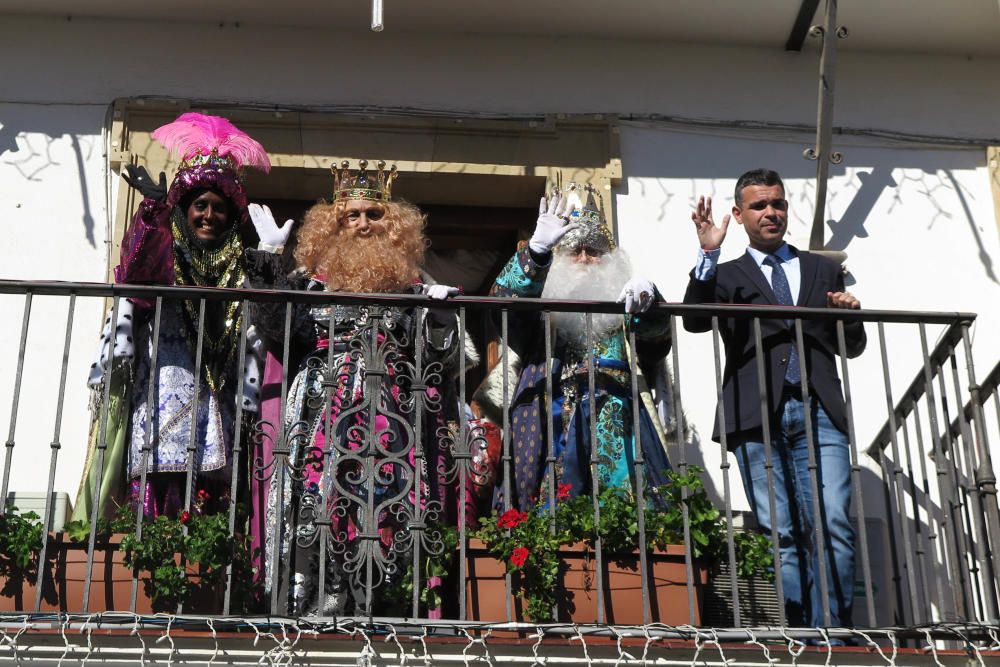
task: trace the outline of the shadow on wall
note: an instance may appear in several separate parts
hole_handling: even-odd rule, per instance
[[[732,187],[740,173],[765,166],[776,170],[788,181],[800,181],[787,193],[790,204],[789,230],[793,239],[805,240],[812,223],[816,162],[802,158],[802,148],[813,144],[812,135],[774,134],[753,138],[643,126],[639,127],[626,123],[621,130],[624,175],[617,194],[632,196],[658,208],[657,223],[676,223],[666,217],[677,214],[678,198],[689,200],[692,206],[700,194],[714,197],[717,223],[732,205]],[[846,251],[855,239],[864,238],[879,225],[905,226],[909,234],[915,221],[892,215],[898,206],[916,204],[925,210],[929,228],[943,222],[963,226],[967,225],[977,245],[979,261],[991,282],[998,283],[997,275],[969,203],[970,196],[953,173],[983,168],[986,157],[982,148],[945,148],[937,146],[880,142],[873,138],[837,137],[837,148],[845,154],[843,163],[830,166],[831,187],[827,201],[827,211],[844,211],[839,217],[827,220],[827,250]],[[669,178],[685,182],[672,185]]]
[[[100,151],[100,137],[107,107],[99,104],[45,106],[17,104],[0,104],[0,167],[3,171],[3,178],[18,178],[26,182],[46,183],[47,188],[62,199],[78,193],[82,211],[81,220],[85,239],[91,247],[96,247],[95,220],[90,199],[88,176],[86,165],[95,150]],[[68,179],[70,168],[74,169],[73,179],[78,189],[76,193],[61,173]],[[72,163],[62,157],[67,147],[72,151]]]

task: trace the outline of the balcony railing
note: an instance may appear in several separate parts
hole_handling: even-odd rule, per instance
[[[1,489],[5,499],[41,488],[26,488],[20,480],[47,468],[37,553],[41,565],[9,610],[22,614],[142,611],[143,571],[128,571],[127,592],[114,599],[99,521],[114,508],[93,504],[82,546],[67,547],[68,537],[54,529],[61,452],[88,444],[63,440],[61,427],[69,384],[84,382],[69,370],[82,367],[98,332],[76,321],[80,300],[110,300],[110,322],[117,322],[126,298],[147,301],[151,341],[158,341],[167,309],[186,301],[197,314],[192,352],[198,370],[213,341],[204,326],[206,310],[219,303],[235,302],[244,323],[266,312],[281,312],[270,354],[284,363],[274,398],[284,407],[296,396],[322,421],[304,437],[304,425],[289,417],[276,424],[245,408],[243,383],[234,389],[235,409],[226,435],[229,478],[212,487],[249,505],[256,486],[269,510],[254,519],[271,532],[255,571],[229,562],[215,606],[202,617],[286,616],[299,584],[290,565],[296,551],[312,553],[318,606],[302,622],[332,618],[376,625],[387,609],[422,628],[474,628],[528,620],[516,599],[523,578],[498,570],[499,593],[485,593],[472,581],[483,574],[475,517],[511,509],[515,431],[510,410],[516,388],[515,355],[508,345],[522,315],[541,317],[543,369],[551,369],[558,342],[550,327],[553,313],[585,313],[587,349],[595,344],[594,316],[620,312],[621,304],[462,297],[440,303],[423,297],[0,281],[0,294],[23,298],[22,317],[5,317],[3,335],[19,340],[16,366],[0,375],[13,385]],[[610,552],[608,532],[579,536],[589,542],[576,609],[586,597],[595,601],[593,617],[581,621],[598,629],[609,624],[646,626],[645,632],[690,637],[695,627],[714,628],[712,637],[746,639],[745,628],[771,626],[753,634],[757,639],[857,638],[857,628],[789,628],[782,603],[781,581],[740,577],[739,535],[755,531],[751,514],[737,510],[731,451],[701,439],[686,421],[692,405],[709,405],[723,394],[722,320],[745,321],[755,335],[759,368],[763,368],[761,326],[769,317],[792,321],[800,358],[807,358],[802,322],[816,319],[835,323],[847,413],[858,571],[854,625],[866,632],[891,628],[901,640],[933,634],[954,641],[956,626],[969,637],[998,622],[996,563],[1000,523],[983,405],[996,404],[996,370],[981,388],[976,382],[969,330],[975,314],[663,304],[654,306],[671,333],[670,382],[655,393],[669,405],[665,428],[671,467],[683,478],[697,464],[710,468],[703,476],[718,513],[725,546],[708,563],[693,556],[700,549],[688,486],[680,490],[679,574],[667,581],[654,572],[656,535],[646,531],[649,518],[676,508],[650,487],[638,408],[630,413],[635,442],[625,494],[633,505],[637,564],[630,566],[638,608],[615,608],[609,578],[621,554]],[[497,488],[480,489],[489,476],[489,428],[467,409],[473,355],[463,349],[472,317],[497,323],[500,404]],[[99,490],[115,445],[107,435],[115,390],[108,372],[98,388],[91,467]],[[330,342],[300,367],[295,367],[295,315],[299,307],[324,309]],[[60,350],[38,350],[29,334],[38,298],[61,303],[64,335]],[[167,516],[198,512],[202,477],[198,462],[203,441],[189,428],[179,506]],[[46,463],[32,407],[20,401],[27,383],[51,386],[56,397],[55,420]],[[551,451],[537,500],[538,514],[554,534],[556,509],[564,496]],[[133,501],[147,508],[156,437],[146,419]],[[453,357],[445,362],[428,337],[429,307],[454,316]],[[349,363],[360,401],[334,416],[328,409],[343,388],[320,367]],[[45,563],[61,564],[73,548],[83,564],[80,602],[59,597],[66,582]],[[594,453],[585,495],[594,526],[609,508]],[[597,362],[583,365],[580,381],[590,405],[590,452],[596,451],[595,394],[602,389]],[[248,519],[230,502],[215,505],[231,541],[251,540]],[[711,317],[711,355],[700,352],[696,338],[680,335],[680,317]],[[869,348],[858,360],[846,359],[845,323],[868,322]],[[877,430],[873,397],[883,396],[885,425],[866,449],[859,443],[858,393],[864,398],[865,429]],[[622,374],[632,407],[643,404],[645,390],[635,356],[627,356]],[[560,578],[550,627],[577,633],[564,600],[570,585]],[[233,364],[246,369],[249,354],[262,354],[244,325]],[[353,591],[346,613],[328,613],[321,601],[332,591]],[[58,378],[25,372],[25,359],[57,359]],[[141,541],[150,535],[151,515],[138,511],[132,532]],[[556,378],[543,371],[542,409],[549,414]],[[154,374],[148,374],[145,396],[147,416],[156,410]],[[500,597],[500,617],[484,617],[481,606],[487,596]],[[665,610],[660,588],[678,588],[682,602]],[[817,543],[825,544],[821,503],[813,503]],[[262,579],[264,595],[249,603],[245,594],[252,579]],[[775,566],[781,566],[777,535],[772,529],[767,546]],[[343,331],[337,307],[362,315]],[[191,415],[209,400],[195,384]],[[403,602],[386,603],[385,588],[403,591]],[[402,317],[412,322],[410,340],[395,328]],[[448,566],[444,573],[427,570],[428,556]],[[823,601],[832,594],[832,582],[818,578]],[[766,405],[768,390],[763,379],[754,400]],[[630,350],[639,347],[634,328],[625,334]],[[896,385],[916,371],[918,375],[902,393]],[[813,489],[819,488],[816,461],[810,458]],[[152,368],[161,349],[154,342],[148,351]],[[555,423],[547,419],[547,442],[553,442]],[[191,613],[192,600],[170,612]],[[299,371],[312,385],[294,384]],[[435,432],[444,450],[424,436]],[[713,417],[725,425],[724,407]]]

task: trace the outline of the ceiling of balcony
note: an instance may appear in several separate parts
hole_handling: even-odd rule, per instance
[[[389,32],[479,33],[550,36],[555,39],[594,37],[740,45],[784,49],[791,35],[802,33],[807,23],[796,21],[802,7],[818,8],[811,22],[820,22],[824,3],[819,0],[629,0],[575,0],[571,3],[533,0],[476,1],[464,0],[384,0],[385,29]],[[939,53],[963,56],[1000,56],[1000,2],[996,0],[963,0],[954,3],[937,0],[839,0],[839,22],[850,29],[850,38],[840,43],[843,49],[908,53]],[[244,0],[185,0],[130,2],[119,0],[0,0],[0,13],[209,22],[236,22],[247,25],[330,27],[339,30],[368,30],[372,4],[367,0],[283,0],[279,2],[248,2]]]

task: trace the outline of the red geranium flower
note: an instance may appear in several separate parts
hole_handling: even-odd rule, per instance
[[[497,525],[501,528],[513,528],[526,521],[528,517],[527,513],[514,509],[510,509],[502,514],[498,519]]]
[[[510,561],[515,567],[522,567],[530,555],[529,549],[522,547],[518,547],[513,550]]]
[[[206,490],[202,489],[198,491],[197,496],[198,499],[204,501],[208,500],[210,497],[210,495]]]
[[[566,499],[570,497],[570,493],[572,486],[570,483],[565,483],[559,485],[556,496],[558,500],[562,500]]]
[[[187,524],[190,520],[191,516],[189,511],[184,511],[179,517],[179,521],[183,524]]]

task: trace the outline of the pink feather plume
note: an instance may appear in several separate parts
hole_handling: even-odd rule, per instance
[[[199,149],[205,154],[215,148],[220,156],[230,156],[239,167],[250,166],[268,173],[271,166],[268,154],[261,144],[239,129],[225,118],[192,112],[188,112],[180,116],[173,122],[158,128],[152,133],[153,138],[160,142],[169,151],[179,154],[186,160],[195,155]]]

